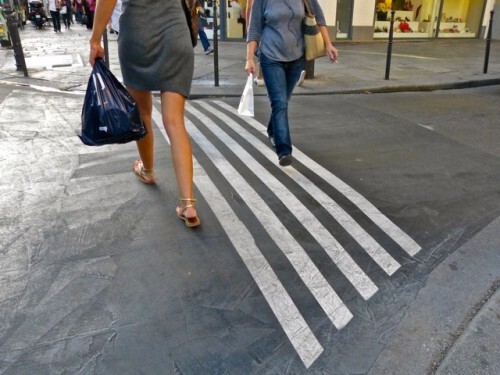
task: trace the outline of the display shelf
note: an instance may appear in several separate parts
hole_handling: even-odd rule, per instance
[[[438,37],[441,38],[473,38],[477,35],[475,33],[469,32],[450,33],[444,32],[440,32]]]
[[[374,28],[378,28],[376,27],[383,29],[384,27],[388,30],[390,26],[390,21],[375,21]],[[408,23],[413,31],[417,31],[419,28],[419,22],[415,21],[410,21]],[[401,21],[394,21],[394,27],[395,31],[397,29],[400,22]]]
[[[418,32],[408,32],[404,33],[398,32],[394,32],[393,34],[393,38],[403,38],[407,39],[414,38],[427,38],[429,37],[428,33]],[[388,32],[375,32],[374,35],[374,39],[386,39],[390,36]]]
[[[460,22],[441,22],[440,27],[439,38],[473,38],[477,35],[475,33],[468,31],[467,26],[466,28],[466,23]],[[424,30],[427,34],[430,30],[431,23],[423,21],[419,23],[419,29]],[[448,30],[453,30],[454,29],[459,32],[451,32]]]

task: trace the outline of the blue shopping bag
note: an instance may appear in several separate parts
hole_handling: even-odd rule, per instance
[[[141,139],[147,134],[147,132],[135,101],[126,89],[116,78],[106,66],[102,59],[97,59],[95,63],[89,80],[81,114],[82,128],[79,136],[82,142],[87,145],[94,146],[125,143]]]

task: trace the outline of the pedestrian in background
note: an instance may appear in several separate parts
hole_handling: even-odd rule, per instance
[[[60,6],[59,0],[49,0],[48,5],[52,20],[54,31],[55,32],[61,32],[60,14],[60,10],[61,4]]]
[[[121,14],[122,4],[122,0],[116,0],[116,4],[111,16],[110,23],[109,28],[110,26],[110,33],[114,33],[118,34],[119,32],[119,21]]]
[[[205,31],[204,28],[207,24],[207,20],[204,7],[202,5],[201,0],[198,1],[197,13],[199,18],[198,27],[199,28],[198,33],[203,48],[206,55],[211,54],[214,50],[212,46],[211,46]]]
[[[61,9],[60,13],[62,16],[63,22],[65,26],[65,29],[70,29],[71,23],[70,19],[71,15],[71,1],[69,0],[60,0],[61,5]]]
[[[120,20],[120,35],[118,39],[118,53],[124,84],[136,102],[148,132],[144,138],[136,142],[140,158],[133,165],[133,172],[141,182],[150,185],[156,182],[154,167],[154,138],[152,126],[152,113],[153,99],[151,91],[160,91],[162,120],[171,144],[171,150],[180,198],[180,204],[176,209],[176,214],[189,227],[196,227],[201,223],[194,206],[195,200],[193,196],[193,165],[191,143],[185,127],[184,118],[185,99],[189,96],[194,68],[194,55],[191,37],[181,2],[177,0],[130,0],[123,2]],[[117,0],[100,0],[97,4],[93,29],[90,40],[90,51],[89,62],[93,66],[96,58],[104,58],[104,50],[101,44],[101,38],[111,17]]]
[[[74,4],[75,10],[75,18],[77,22],[82,23],[82,18],[84,10],[83,9],[82,0],[75,0]]]
[[[84,13],[86,16],[86,27],[88,30],[92,30],[93,26],[95,7],[96,9],[96,0],[82,0],[83,7],[84,9]]]
[[[304,39],[302,29],[302,23],[305,16],[304,0],[275,1],[263,0],[254,0],[252,6],[247,41],[247,50],[245,71],[249,74],[255,74],[256,70],[254,55],[258,47],[260,63],[271,106],[271,115],[268,125],[267,131],[271,144],[276,148],[280,166],[289,166],[292,162],[292,143],[290,135],[288,117],[288,104],[293,90],[298,81],[305,66],[304,49]],[[309,0],[324,41],[327,53],[331,61],[335,61],[338,57],[338,52],[331,42],[329,37],[323,12],[317,0]]]

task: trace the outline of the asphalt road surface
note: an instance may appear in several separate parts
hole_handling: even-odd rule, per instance
[[[266,97],[256,97],[256,119],[237,116],[238,99],[190,101],[185,115],[194,146],[196,197],[203,226],[193,231],[174,216],[177,194],[167,138],[159,126],[155,126],[158,183],[153,187],[140,184],[130,172],[136,153],[134,144],[97,147],[86,147],[76,138],[83,96],[0,86],[0,209],[0,317],[0,373],[5,374],[171,374],[335,374],[368,373],[434,267],[500,215],[500,166],[499,87],[437,92],[294,97],[289,108],[295,161],[292,167],[281,168],[264,132],[269,108]],[[160,125],[157,108],[152,119]]]

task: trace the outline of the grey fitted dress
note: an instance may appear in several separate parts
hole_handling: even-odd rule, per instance
[[[127,87],[138,90],[153,91],[165,91],[179,93],[185,97],[189,96],[194,67],[194,55],[189,30],[181,4],[179,0],[123,0],[118,41],[118,49],[121,69],[124,82]]]

